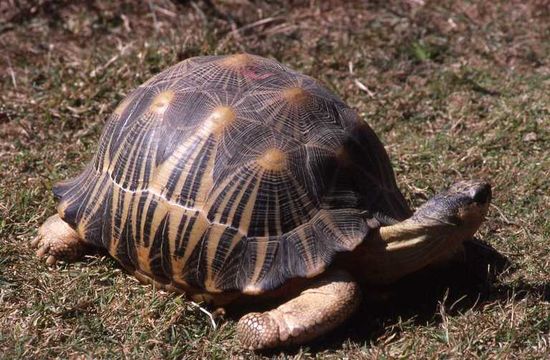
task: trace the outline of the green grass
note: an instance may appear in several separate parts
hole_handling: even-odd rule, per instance
[[[0,182],[0,358],[247,358],[251,357],[310,358],[548,358],[550,351],[550,80],[550,14],[543,1],[509,2],[430,1],[353,3],[342,6],[316,2],[257,4],[241,1],[219,1],[216,11],[201,2],[181,4],[167,0],[110,2],[97,0],[86,6],[67,1],[21,2],[0,12]],[[474,252],[466,268],[450,268],[437,275],[426,271],[396,285],[383,298],[369,299],[349,324],[311,345],[280,352],[257,354],[242,350],[234,337],[235,315],[230,314],[213,329],[206,315],[183,298],[143,286],[119,268],[113,260],[101,255],[87,256],[84,261],[48,269],[28,245],[37,228],[55,209],[50,187],[57,181],[77,174],[92,155],[106,117],[129,91],[163,68],[189,56],[230,53],[243,50],[274,58],[323,81],[372,125],[388,148],[402,191],[415,207],[446,185],[463,178],[487,178],[494,186],[494,204],[477,237],[497,250],[484,255]],[[263,25],[255,21],[269,19]]]

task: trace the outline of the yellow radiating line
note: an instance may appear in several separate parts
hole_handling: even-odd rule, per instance
[[[122,154],[126,152],[128,141],[126,137],[118,144],[118,148],[113,157],[113,159],[110,163],[106,171],[112,178],[113,170],[118,165],[119,159]],[[136,116],[131,114],[123,121],[127,121],[129,118],[136,119],[131,125],[137,124],[143,115],[143,113]],[[119,135],[115,141],[119,140],[120,136],[123,136],[121,131]],[[130,157],[128,157],[126,166],[130,161]],[[125,129],[124,133],[128,133],[129,129]],[[132,146],[132,149],[136,147],[135,142]],[[110,140],[113,141],[113,139]],[[109,147],[110,149],[110,144]]]
[[[206,232],[210,225],[207,219],[203,216],[197,211],[194,215],[197,218],[193,224],[192,229],[189,235],[187,245],[185,251],[181,260],[181,263],[186,264],[190,256],[201,239],[204,233]]]
[[[282,229],[282,225],[281,220],[282,222],[281,211],[281,206],[278,192],[276,192],[275,195],[275,210],[274,212],[276,227],[277,234],[282,234],[283,230]]]
[[[214,220],[220,222],[223,214],[234,192],[240,183],[236,180],[227,191],[223,195],[223,200],[220,204],[216,213]],[[229,214],[228,219],[234,219],[235,213],[248,185],[251,183],[252,179],[250,176],[249,178],[243,186],[240,192],[233,205]]]
[[[311,250],[308,245],[307,240],[307,234],[305,231],[305,225],[302,225],[296,229],[296,234],[297,234],[305,254],[305,262],[307,269],[307,273],[309,274],[314,270],[315,266],[314,262],[311,256]]]
[[[81,197],[86,191],[87,187],[82,184],[87,182],[82,180],[81,175],[75,180],[66,180],[59,183],[58,182],[58,186],[66,186],[66,184],[71,182],[74,184],[70,188],[64,191],[65,197],[64,195],[57,206],[57,210],[60,216],[64,218],[68,206],[73,203]],[[85,180],[89,181],[88,178],[90,176],[89,173]],[[82,206],[83,202],[79,205]]]
[[[157,202],[157,205],[154,210],[152,218],[147,219],[151,221],[151,223],[149,235],[149,248],[152,246],[156,232],[162,220],[166,215],[168,211],[167,212],[167,207],[166,203],[161,201],[162,202]]]
[[[277,235],[281,235],[282,231],[281,217],[279,203],[279,195],[276,191],[274,194],[275,202],[275,209],[269,209],[266,212],[275,218],[275,222],[276,228],[275,230]],[[258,170],[255,177],[261,180],[267,177],[266,175],[267,171],[260,166],[255,166],[260,169]],[[269,231],[269,219],[266,217],[264,220],[264,225],[267,233]],[[278,172],[276,176],[281,176]],[[276,234],[270,233],[271,236]],[[273,214],[270,213],[273,211]]]
[[[183,271],[185,267],[186,262],[181,259],[175,256],[176,252],[177,234],[178,230],[176,225],[176,229],[174,229],[174,238],[175,240],[173,244],[174,249],[171,253],[172,257],[172,263],[173,279],[180,283],[187,283],[183,277]],[[188,227],[193,216],[186,210],[179,207],[178,208],[182,209],[183,213],[186,217],[185,224],[181,233],[182,237],[185,234]]]
[[[135,166],[131,168],[131,164],[136,156],[136,165],[138,165],[140,161],[139,157],[140,151],[143,147],[143,143],[145,140],[146,136],[142,136],[141,140],[133,142],[131,149],[127,152],[128,156],[124,165],[124,169],[122,171],[121,180],[124,184],[126,178],[130,178],[130,183],[136,170]],[[148,116],[144,119],[140,118],[136,123],[135,126],[140,126],[139,122],[144,121],[146,125],[141,127],[140,131],[145,132],[150,130],[150,124],[154,122],[150,121],[147,122],[147,119],[151,118],[151,120],[154,116],[144,113],[141,117]]]
[[[150,193],[148,193],[144,204],[139,224],[140,224],[140,234],[139,245],[144,244],[144,240],[145,226],[148,220],[147,216],[148,214],[148,209],[150,205],[153,200],[154,195]],[[139,201],[138,203],[138,208],[139,206]]]
[[[182,223],[184,215],[186,217],[186,210],[178,206],[174,206],[170,205],[168,210],[170,219],[168,229],[168,238],[163,241],[168,241],[169,251],[170,255],[168,259],[163,259],[166,261],[170,261],[172,273],[172,278],[176,279],[179,272],[175,267],[179,265],[175,256],[176,252],[177,234],[179,225]],[[186,224],[189,220],[189,217],[187,215]]]
[[[242,233],[238,232],[236,232],[233,236],[231,240],[231,242],[228,248],[225,258],[224,257],[221,267],[222,269],[229,256],[237,244],[241,241],[242,241],[243,235]],[[218,275],[217,273],[215,278],[214,280],[217,285],[218,282]]]
[[[204,210],[203,210],[205,214],[208,214],[213,206],[215,205],[217,199],[229,184],[231,182],[232,178],[233,177],[226,177],[219,185],[210,189],[205,202]]]
[[[96,170],[101,172],[106,173],[110,165],[109,156],[110,149],[111,145],[111,138],[112,134],[111,133],[116,123],[116,122],[120,120],[120,115],[113,113],[106,126],[103,134],[100,140],[105,147],[101,158],[99,158],[99,153],[95,156],[98,156],[97,163],[99,168]]]
[[[255,203],[256,203],[258,192],[261,182],[259,178],[255,177],[251,177],[257,182],[251,192],[251,195],[248,200],[241,216],[241,220],[239,224],[239,229],[245,234],[247,234],[252,218]]]
[[[130,208],[131,214],[131,218],[132,234],[134,238],[134,243],[136,247],[138,243],[138,239],[136,238],[137,232],[138,227],[141,225],[138,221],[138,214],[140,199],[142,195],[141,193],[133,193],[134,199],[132,206],[131,210]]]
[[[110,162],[109,166],[106,172],[110,175],[114,182],[113,171],[119,161],[119,159],[123,152],[123,150],[126,150],[126,141],[124,141],[118,146],[118,150],[114,154],[112,162]]]
[[[142,183],[138,188],[143,190],[144,186],[148,184],[143,184],[145,177],[146,170],[148,173],[148,178],[150,182],[154,167],[154,163],[156,156],[157,149],[152,150],[153,140],[153,134],[147,138],[147,147],[143,153],[144,154],[148,154],[142,160],[140,166],[140,171],[139,178]],[[147,169],[147,164],[148,156],[151,156],[151,166]]]
[[[121,117],[124,111],[127,107],[130,102],[132,101],[133,97],[130,95],[129,95],[125,97],[114,110],[114,114],[119,115],[117,116]]]
[[[253,274],[245,289],[245,292],[253,294],[259,292],[260,290],[257,286],[258,279],[263,268],[266,259],[267,249],[269,242],[268,237],[260,237],[255,239],[254,243],[256,244],[256,254]],[[249,253],[248,256],[252,256]]]
[[[219,291],[213,279],[213,272],[212,268],[217,249],[224,232],[226,228],[222,226],[218,225],[213,225],[211,227],[207,241],[207,247],[206,256],[207,264],[206,268],[207,272],[205,282],[205,287],[208,291],[217,292]]]
[[[351,237],[345,235],[341,230],[334,222],[332,217],[328,211],[324,210],[320,210],[317,216],[317,217],[329,227],[330,227],[332,231],[336,234],[337,234],[338,240],[342,241],[344,239],[349,240],[350,238]],[[351,245],[347,242],[346,242],[345,246],[349,246]]]
[[[208,281],[207,286],[211,286],[213,289],[217,289],[216,285],[216,279],[213,278],[212,267],[213,260],[218,249],[220,238],[221,240],[221,234],[220,237],[214,237],[210,236],[208,240],[207,255],[208,266],[207,267],[208,271],[207,278]],[[236,181],[226,193],[216,215],[215,221],[220,221],[222,216],[233,193],[240,183]],[[249,177],[249,178],[242,188],[238,197],[235,201],[228,217],[229,220],[233,218],[244,193],[253,179],[253,177]],[[227,253],[224,258],[222,264],[224,263],[231,252],[238,242],[242,235],[243,234],[238,233],[233,236]],[[225,230],[228,227],[224,225],[219,225],[215,227]]]
[[[202,139],[199,143],[193,150],[192,154],[187,154],[183,153],[177,159],[177,164],[183,155],[187,157],[184,167],[181,171],[176,184],[173,191],[172,200],[175,195],[177,199],[178,198],[189,176],[192,176],[190,171],[197,157],[200,153],[203,148],[207,143],[206,139]],[[193,180],[193,186],[195,183],[196,179],[194,182]],[[214,157],[213,155],[209,157]]]
[[[120,240],[119,235],[121,234],[116,234],[115,229],[115,220],[117,209],[121,188],[114,186],[112,194],[111,219],[111,232],[110,247],[109,252],[112,256],[116,258],[116,252]]]
[[[129,192],[123,192],[122,205],[121,225],[121,230],[125,228],[128,220],[128,214],[130,210],[130,203],[133,196],[133,194]]]
[[[77,230],[81,237],[85,238],[85,233],[89,223],[91,217],[96,213],[105,197],[110,187],[108,186],[104,186],[99,189],[102,182],[100,178],[94,183],[94,188],[92,192],[88,198],[93,202],[93,206],[91,208],[87,208],[79,222]],[[82,206],[86,206],[90,204],[82,204]]]
[[[165,206],[163,202],[157,202],[152,218],[147,218],[145,214],[145,218],[142,218],[142,222],[148,221],[150,221],[149,238],[149,243],[146,247],[143,240],[138,244],[136,240],[134,242],[138,256],[138,262],[141,268],[146,272],[150,274],[152,273],[151,270],[149,258],[151,246],[152,246],[154,241],[154,237],[159,225],[162,218],[166,213]],[[144,208],[144,214],[148,213],[146,208]],[[142,223],[142,228],[144,232],[144,224]],[[161,211],[158,209],[161,208]]]
[[[199,187],[196,193],[194,205],[196,207],[203,208],[205,204],[206,200],[208,196],[208,191],[212,188],[213,184],[213,171],[215,160],[216,153],[216,149],[211,149],[208,158],[207,166],[202,175],[202,178],[195,178],[193,182],[193,187],[198,181]]]
[[[122,234],[123,230],[126,225],[129,208],[129,203],[131,199],[133,194],[125,191],[117,187],[114,186],[112,200],[113,198],[113,205],[111,208],[111,242],[109,251],[112,256],[116,257],[116,252],[118,245],[120,241],[120,234]],[[121,216],[121,220],[120,225],[119,232],[115,237],[115,220],[116,214],[118,210],[118,205],[120,198],[120,192],[123,191],[122,206],[123,211]]]
[[[89,215],[85,216],[80,222],[79,227],[79,231],[83,231],[87,226],[91,216],[96,213],[101,203],[104,199],[106,194],[109,189],[109,186],[104,186],[98,195],[98,188],[101,184],[101,182],[97,181],[91,194],[90,198],[95,200],[94,205],[89,211]],[[111,164],[110,169],[106,172],[110,175],[112,175],[112,171],[118,160],[118,158],[122,153],[124,146],[121,146],[117,153],[115,161]],[[121,179],[123,178],[131,161],[131,157],[128,157]],[[103,163],[105,167],[106,158],[108,158],[108,151],[110,147],[110,143],[104,154],[104,158]],[[136,150],[138,143],[133,145],[131,152]],[[125,191],[125,199],[127,193]],[[112,180],[113,183],[117,184]],[[83,228],[82,230],[81,225]]]
[[[288,207],[293,220],[295,226],[296,226],[302,223],[303,221],[298,213],[295,206],[295,202],[298,201],[301,203],[300,199],[292,196],[292,192],[287,189],[287,194],[289,198],[293,200],[288,203],[289,207]],[[292,183],[296,189],[296,193],[300,193],[301,192],[297,190],[303,190],[299,184],[294,179],[289,171],[285,171],[285,174]],[[302,191],[303,195],[304,191]]]
[[[149,190],[153,191],[159,194],[164,194],[171,175],[180,159],[184,157],[188,158],[189,154],[185,151],[193,144],[196,139],[193,137],[189,137],[183,144],[179,145],[173,153],[163,162],[159,166],[155,168],[150,181]],[[200,147],[196,146],[191,154],[197,153]],[[180,177],[184,177],[184,170],[182,170],[180,176]],[[188,160],[186,164],[188,167]]]

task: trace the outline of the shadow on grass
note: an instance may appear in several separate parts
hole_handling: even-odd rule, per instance
[[[525,283],[512,287],[499,285],[495,282],[498,276],[515,270],[511,262],[491,246],[479,241],[475,240],[465,243],[465,261],[449,264],[444,267],[430,268],[404,278],[390,287],[382,289],[365,288],[365,300],[357,313],[344,325],[309,345],[309,351],[313,353],[341,348],[346,339],[358,343],[376,343],[387,337],[400,332],[400,324],[407,326],[419,326],[429,324],[437,324],[442,321],[440,311],[443,306],[446,315],[453,316],[479,307],[488,302],[505,302],[511,300],[517,300],[530,296],[542,297],[545,301],[550,300],[550,284],[533,285]],[[285,349],[285,354],[293,354],[298,348]],[[276,353],[265,352],[265,356]],[[388,327],[392,328],[388,335]]]
[[[466,242],[464,261],[459,261],[443,266],[433,267],[408,276],[396,283],[383,288],[364,288],[364,301],[355,315],[347,322],[334,331],[307,345],[310,353],[340,349],[347,340],[357,343],[376,343],[400,331],[401,326],[420,326],[428,324],[437,324],[441,322],[441,308],[443,307],[446,315],[453,316],[484,305],[490,302],[506,302],[512,300],[519,300],[529,296],[538,297],[550,302],[550,283],[537,285],[515,282],[514,287],[498,284],[497,277],[515,271],[513,264],[504,256],[491,246],[478,240]],[[267,301],[252,305],[238,306],[229,306],[227,316],[235,322],[243,315],[251,311],[266,311],[278,305]],[[283,351],[287,355],[297,354],[301,347],[292,347],[273,351],[262,351],[262,355],[276,355]],[[106,252],[98,250],[100,254],[108,256]]]

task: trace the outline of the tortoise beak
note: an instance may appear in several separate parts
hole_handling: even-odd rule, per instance
[[[457,217],[459,219],[461,224],[467,223],[470,224],[475,232],[487,214],[492,197],[491,185],[486,182],[463,182],[468,188],[463,192],[466,202],[458,208]]]
[[[470,190],[470,195],[473,201],[481,205],[485,204],[490,202],[492,198],[492,193],[490,184],[486,183],[483,182],[474,187]]]

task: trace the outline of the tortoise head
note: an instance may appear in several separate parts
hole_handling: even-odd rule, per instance
[[[475,233],[484,219],[487,213],[492,194],[490,184],[480,181],[463,181],[456,183],[446,190],[436,195],[420,207],[409,220],[429,232],[443,233],[457,240],[464,240]]]
[[[420,207],[409,219],[387,226],[380,227],[378,236],[366,242],[362,254],[365,266],[365,280],[370,282],[389,283],[398,279],[403,276],[423,268],[431,264],[443,262],[462,249],[462,242],[471,238],[479,228],[487,213],[492,194],[490,184],[480,181],[460,181],[433,197]]]

